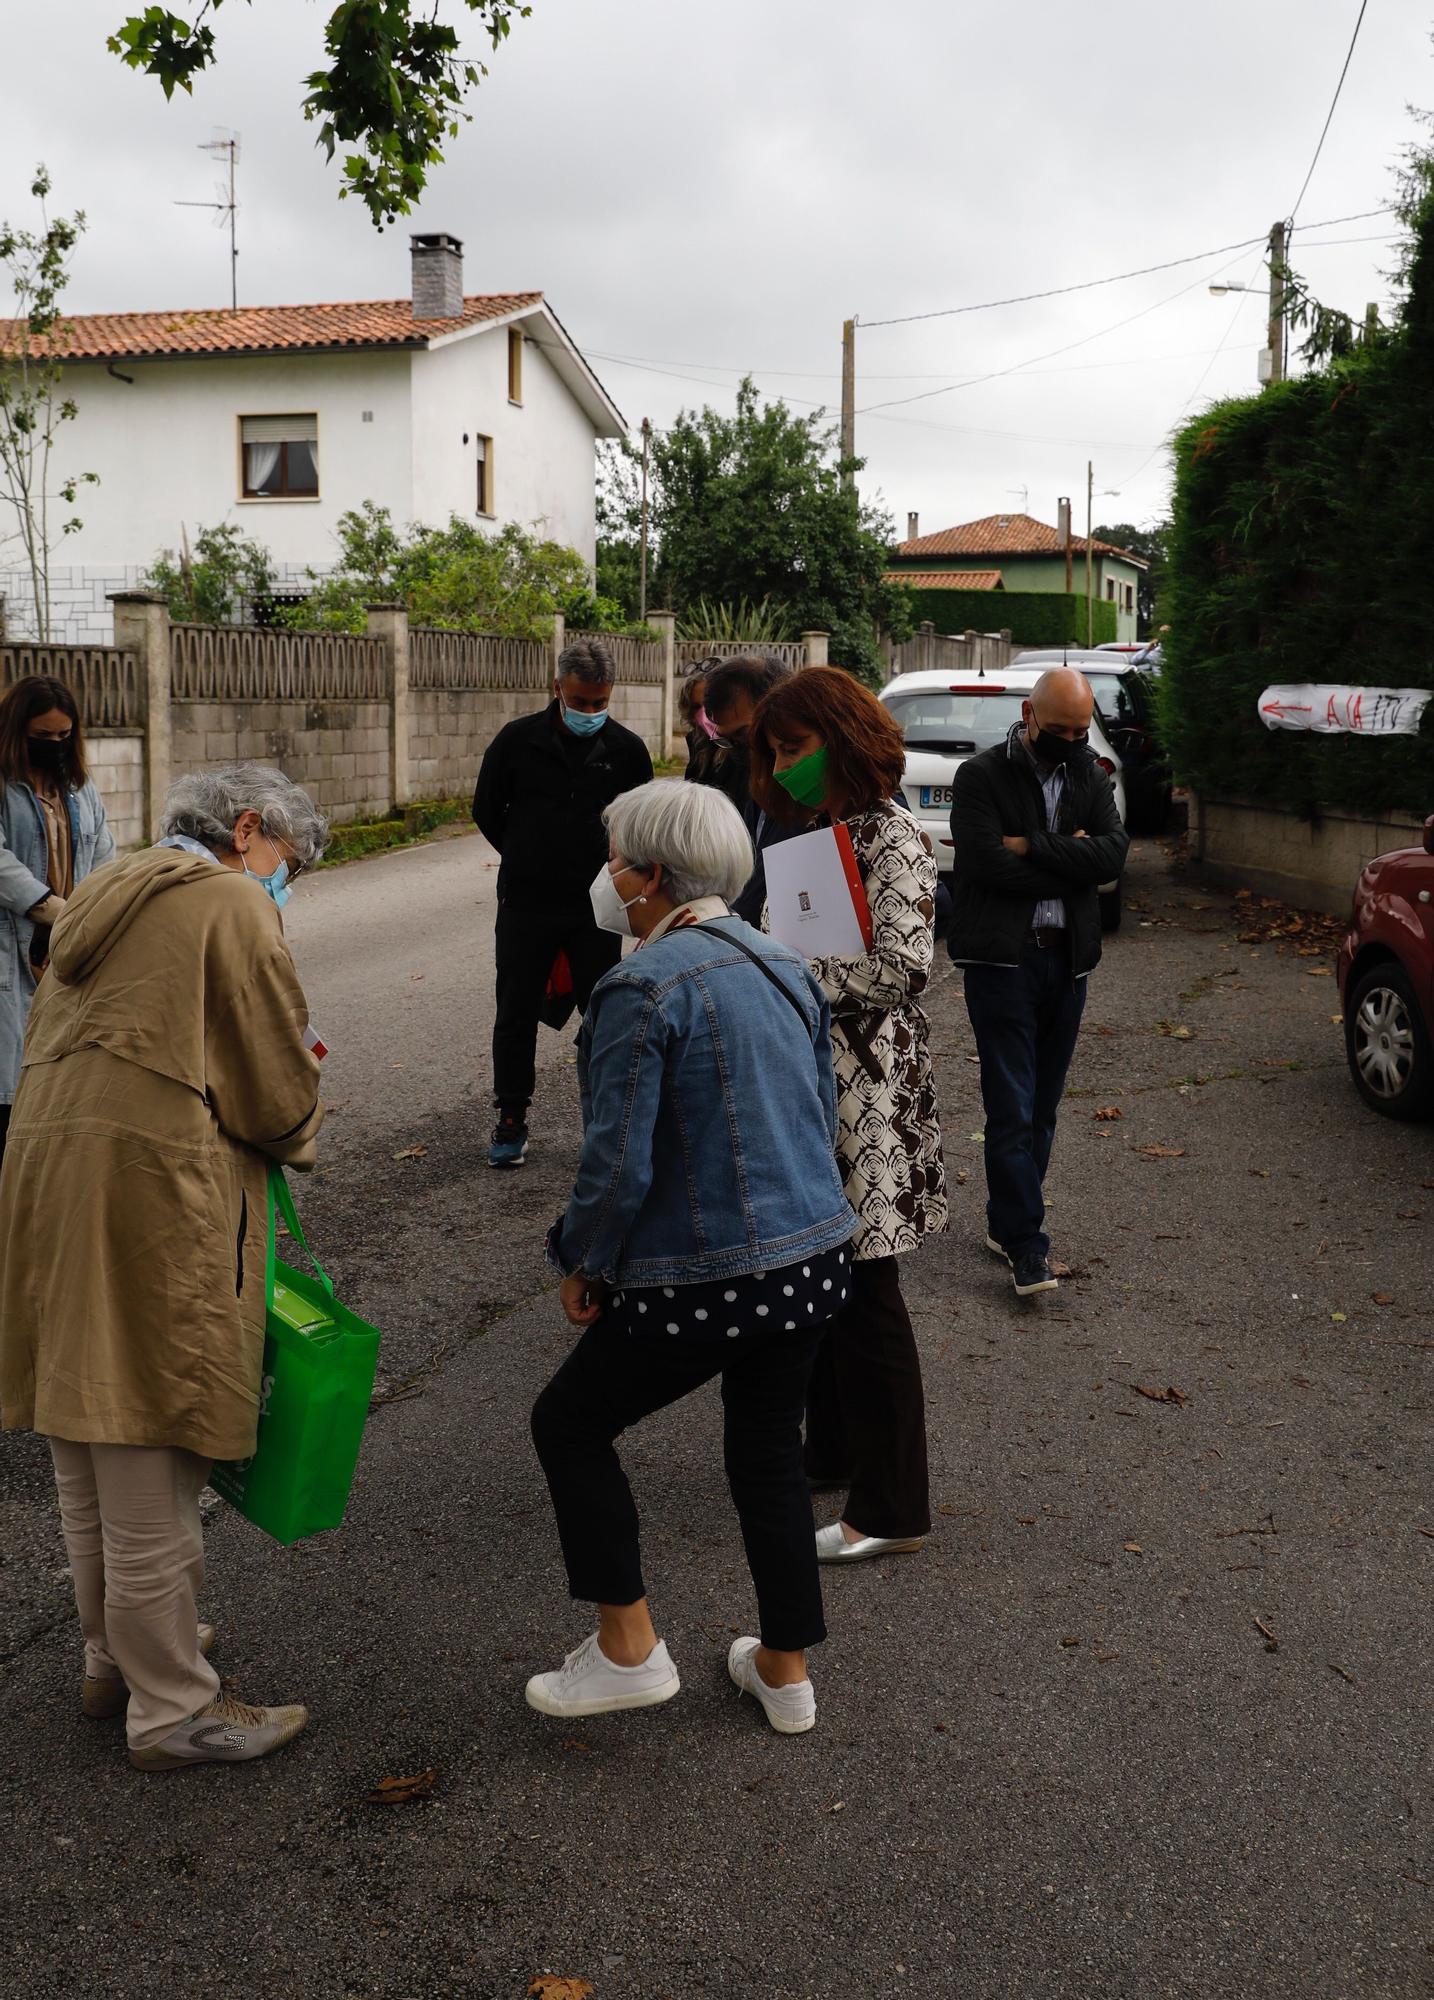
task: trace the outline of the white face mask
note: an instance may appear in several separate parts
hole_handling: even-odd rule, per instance
[[[628,913],[633,904],[646,901],[646,897],[638,896],[625,903],[618,893],[610,868],[605,864],[599,871],[590,887],[590,898],[594,919],[599,929],[622,936],[635,937]]]

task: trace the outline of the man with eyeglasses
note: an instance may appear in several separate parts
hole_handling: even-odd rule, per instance
[[[1087,977],[1102,956],[1098,887],[1121,874],[1130,844],[1117,810],[1111,779],[1087,745],[1094,700],[1088,681],[1075,669],[1057,667],[1038,680],[1005,741],[966,759],[955,772],[951,821],[955,858],[950,954],[964,969],[965,1000],[977,1043],[986,1120],[983,1151],[988,1191],[986,1246],[1008,1263],[1018,1297],[1053,1290],[1043,1191],[1060,1103],[1083,1012]]]

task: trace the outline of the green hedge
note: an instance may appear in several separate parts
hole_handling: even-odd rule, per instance
[[[919,622],[929,619],[942,634],[959,634],[966,630],[987,631],[1010,629],[1017,644],[1031,648],[1065,644],[1085,646],[1087,631],[1086,600],[1083,594],[938,589],[913,591],[914,617]],[[1094,644],[1118,637],[1116,605],[1108,600],[1094,602]]]
[[[1185,427],[1175,441],[1176,483],[1167,586],[1161,609],[1170,624],[1159,696],[1164,732],[1179,780],[1212,797],[1260,799],[1314,821],[1323,809],[1424,814],[1434,809],[1434,702],[1418,737],[1377,740],[1268,731],[1257,717],[1257,697],[1269,683],[1303,681],[1434,688],[1434,211],[1426,208],[1417,243],[1410,293],[1396,334],[1310,376],[1211,409]]]
[[[381,820],[346,822],[334,825],[321,865],[336,864],[413,842],[441,826],[466,818],[470,809],[469,802],[462,800],[418,801]]]

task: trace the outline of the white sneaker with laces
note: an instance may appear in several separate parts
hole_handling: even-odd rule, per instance
[[[755,1655],[760,1642],[754,1637],[738,1637],[729,1649],[728,1664],[730,1677],[740,1691],[752,1694],[762,1705],[773,1728],[783,1734],[802,1733],[811,1729],[816,1722],[816,1706],[811,1679],[781,1687],[771,1687],[762,1679],[756,1664]]]
[[[526,1685],[526,1700],[535,1710],[554,1717],[580,1717],[661,1704],[679,1693],[681,1682],[664,1642],[659,1640],[643,1663],[631,1668],[612,1663],[602,1651],[595,1631],[565,1658],[562,1668],[532,1677]]]
[[[310,1714],[304,1705],[262,1707],[243,1703],[223,1693],[155,1744],[129,1750],[130,1763],[140,1770],[167,1770],[200,1763],[242,1761],[260,1758],[285,1745],[304,1728]]]

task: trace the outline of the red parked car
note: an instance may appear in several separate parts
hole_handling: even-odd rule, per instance
[[[1410,1120],[1434,1115],[1434,818],[1425,820],[1423,847],[1398,849],[1381,855],[1365,867],[1356,886],[1351,925],[1337,958],[1349,1070],[1364,1101],[1383,1115]]]

